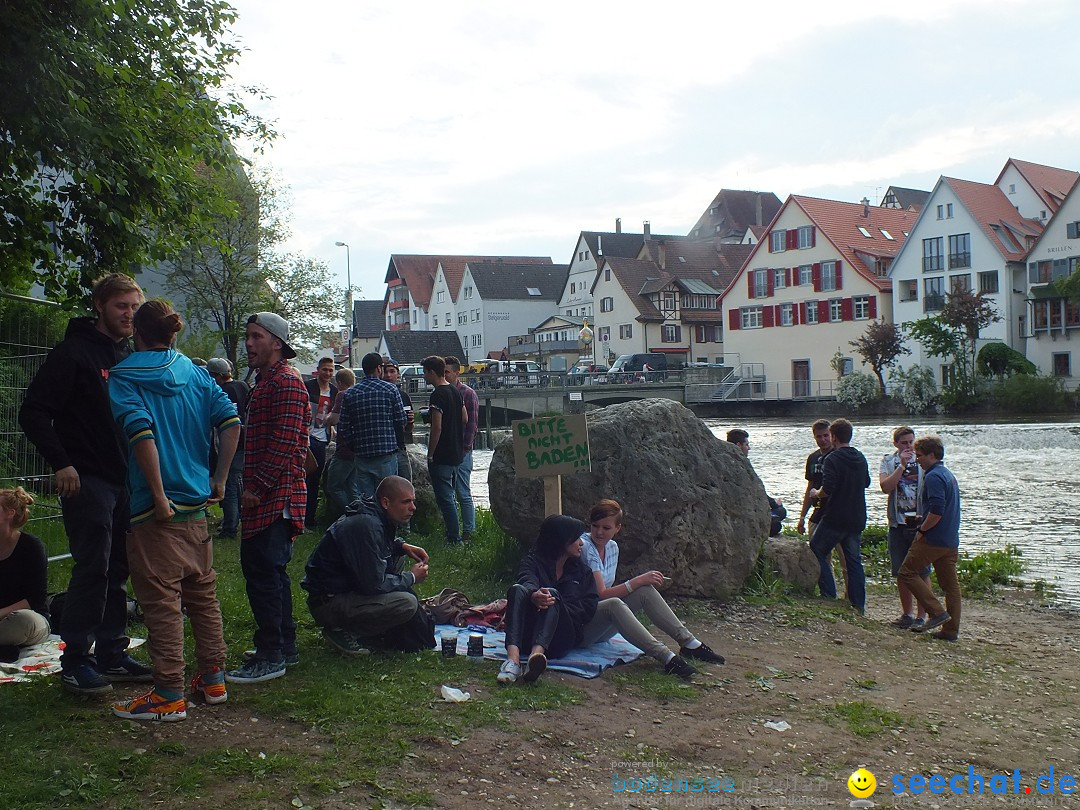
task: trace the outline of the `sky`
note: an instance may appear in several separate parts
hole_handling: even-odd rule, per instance
[[[325,262],[344,287],[347,245],[355,298],[381,299],[391,253],[548,256],[568,264],[581,230],[613,231],[617,216],[630,232],[649,219],[653,233],[687,233],[721,188],[767,191],[878,203],[889,184],[931,190],[941,174],[992,184],[1009,157],[1080,170],[1080,50],[1071,34],[1080,28],[1080,5],[1073,0],[913,0],[893,4],[862,0],[642,3],[550,0],[541,5],[465,0],[457,3],[231,0],[240,15],[232,30],[244,52],[233,77],[239,85],[259,85],[273,98],[253,105],[281,135],[261,160],[293,193],[291,248]]]

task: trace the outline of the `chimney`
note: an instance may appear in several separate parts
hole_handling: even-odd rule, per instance
[[[763,226],[762,217],[763,216],[762,207],[761,192],[755,193],[755,224],[759,226]]]
[[[868,218],[870,213],[869,200],[866,196],[860,201],[863,205],[863,217]]]
[[[665,240],[659,240],[658,245],[658,263],[661,270],[666,270],[666,244]]]
[[[622,225],[621,218],[616,218],[615,223],[615,233],[622,233]]]
[[[643,221],[644,241],[649,241],[651,237],[651,226],[650,221]]]
[[[596,249],[597,256],[603,256],[602,239],[602,234],[597,234],[597,251]]]

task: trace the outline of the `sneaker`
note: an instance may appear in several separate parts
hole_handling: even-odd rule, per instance
[[[223,679],[217,682],[208,682],[203,674],[199,673],[191,680],[191,690],[194,695],[201,695],[205,703],[212,705],[226,702],[228,698],[227,690]]]
[[[286,667],[297,666],[300,662],[299,651],[294,651],[290,653],[285,653],[283,659]],[[246,650],[243,654],[243,658],[245,663],[249,660],[257,657],[257,650]]]
[[[708,645],[702,643],[697,647],[693,648],[681,647],[678,655],[685,659],[693,658],[708,663],[721,665],[725,663],[725,658],[712,650]]]
[[[913,625],[911,629],[914,632],[926,632],[942,625],[949,621],[951,617],[947,611],[943,611],[942,613],[928,619],[918,628]]]
[[[152,670],[125,653],[120,659],[107,669],[99,669],[98,671],[103,678],[110,682],[153,682]]]
[[[128,702],[113,704],[112,711],[117,717],[136,720],[159,721],[171,722],[187,719],[186,703],[182,695],[179,699],[167,698],[158,694],[154,688],[148,692]]]
[[[225,672],[225,681],[235,683],[258,683],[278,678],[286,675],[286,666],[284,660],[273,662],[262,658],[252,657],[244,662],[240,668]]]
[[[531,655],[528,661],[528,668],[522,677],[523,682],[530,683],[535,682],[543,673],[547,667],[547,657],[542,653],[536,653]]]
[[[893,626],[902,629],[911,629],[915,621],[914,615],[904,614],[893,622]]]
[[[338,651],[344,655],[349,656],[361,656],[370,654],[370,650],[360,644],[354,635],[343,630],[339,629],[327,629],[323,628],[322,633],[325,640]]]
[[[921,628],[925,625],[925,617],[918,617],[913,619],[912,623],[908,628],[914,632],[921,632]]]
[[[107,681],[89,664],[80,664],[73,667],[63,669],[61,675],[61,684],[66,690],[76,694],[87,695],[94,695],[108,692],[113,689],[112,685]]]
[[[508,660],[504,661],[497,676],[497,683],[509,684],[516,682],[522,673],[521,663]]]
[[[664,665],[664,672],[667,674],[673,674],[688,681],[696,672],[694,668],[684,659],[680,656],[676,654],[668,663]]]

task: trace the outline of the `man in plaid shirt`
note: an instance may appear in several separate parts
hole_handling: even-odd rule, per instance
[[[361,495],[374,498],[378,485],[383,478],[397,473],[398,428],[404,428],[407,418],[400,391],[393,385],[382,379],[384,358],[375,352],[363,356],[362,367],[366,377],[347,390],[343,396],[337,428],[339,445],[343,444],[352,453]]]
[[[250,395],[245,435],[245,460],[243,476],[241,562],[247,593],[257,628],[254,636],[255,650],[240,668],[226,672],[226,680],[236,683],[260,682],[284,676],[286,664],[297,662],[296,625],[292,613],[291,582],[286,568],[292,553],[292,538],[304,531],[306,492],[304,464],[308,449],[308,426],[312,420],[306,387],[287,361],[297,355],[289,345],[288,322],[274,313],[260,312],[248,319],[245,339],[249,366],[257,371],[256,383]]]

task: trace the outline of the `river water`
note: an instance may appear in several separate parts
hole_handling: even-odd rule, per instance
[[[1024,580],[1043,579],[1057,586],[1060,602],[1080,607],[1080,422],[1080,418],[1051,421],[1016,422],[939,419],[910,421],[917,434],[935,433],[941,436],[946,448],[945,462],[959,480],[962,504],[961,553],[1002,548],[1008,542],[1021,548],[1027,569]],[[709,419],[704,422],[721,439],[730,428],[740,427],[750,432],[750,460],[770,495],[782,498],[789,511],[788,525],[794,526],[805,487],[804,470],[806,456],[815,449],[808,422],[785,419],[766,419],[731,422]],[[898,421],[876,418],[856,421],[852,444],[867,456],[873,484],[866,494],[869,522],[886,523],[886,497],[877,486],[878,466],[883,456],[892,450],[891,433]],[[479,504],[488,505],[487,474],[491,451],[476,451],[474,459],[473,492]]]

